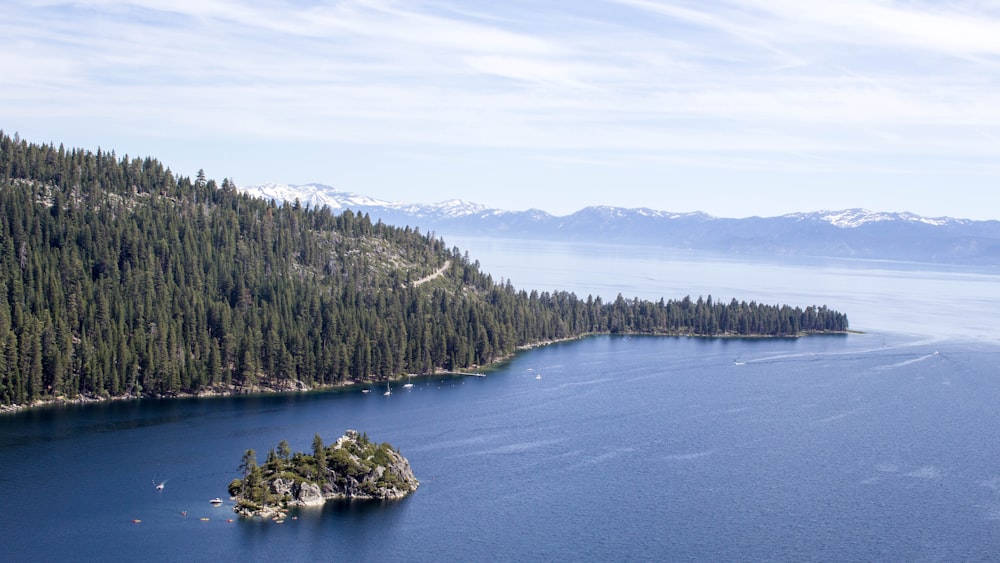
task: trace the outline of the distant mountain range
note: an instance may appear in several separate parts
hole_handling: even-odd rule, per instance
[[[245,193],[279,202],[299,200],[301,204],[313,207],[329,206],[333,211],[352,210],[393,225],[418,227],[425,232],[433,231],[440,236],[492,236],[510,238],[653,245],[676,249],[750,257],[805,258],[821,257],[922,262],[959,265],[1000,266],[1000,221],[977,221],[944,217],[930,218],[908,213],[875,212],[859,209],[789,214],[775,217],[719,218],[701,212],[675,213],[644,208],[587,207],[567,216],[554,216],[541,210],[505,211],[459,200],[428,204],[389,202],[338,190],[322,184],[291,185],[267,184],[241,188]]]

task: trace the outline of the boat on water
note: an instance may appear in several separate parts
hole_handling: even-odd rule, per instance
[[[414,386],[410,379],[413,376],[408,375],[408,379],[407,383],[403,385],[403,388],[411,388]]]
[[[211,499],[209,502],[214,505],[219,505],[223,503],[222,499],[218,497]]]
[[[371,392],[371,390],[369,389],[364,389],[363,388],[362,393],[367,394]]]
[[[385,396],[390,396],[391,394],[391,386],[390,388],[388,381],[387,384],[387,390],[382,394]]]

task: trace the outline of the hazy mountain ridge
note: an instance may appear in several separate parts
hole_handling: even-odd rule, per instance
[[[825,257],[894,260],[1000,267],[1000,221],[979,221],[946,217],[925,217],[907,212],[881,212],[857,208],[796,213],[772,217],[722,218],[699,212],[680,213],[643,208],[591,206],[565,216],[555,216],[541,210],[511,211],[488,208],[482,205],[458,200],[429,204],[390,202],[338,190],[322,184],[292,185],[269,184],[244,188],[248,193],[269,199],[291,201],[297,198],[303,205],[316,206],[328,205],[333,210],[353,209],[390,224],[414,226],[443,235],[480,236],[499,236],[515,238],[584,241],[653,245],[696,251],[766,257]]]

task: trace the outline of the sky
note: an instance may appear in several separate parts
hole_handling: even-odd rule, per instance
[[[976,219],[1000,219],[1000,4],[997,0],[940,1],[846,0],[502,0],[4,0],[0,7],[0,130],[31,142],[116,151],[117,156],[154,156],[179,175],[230,178],[240,185],[324,183],[342,190],[394,201],[430,203],[457,198],[507,210],[541,209],[560,216],[594,204],[740,217],[855,208]]]

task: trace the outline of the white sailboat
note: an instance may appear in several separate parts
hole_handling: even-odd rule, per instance
[[[390,396],[391,394],[391,388],[388,381],[387,382],[387,390],[382,394],[385,396]]]
[[[403,385],[403,388],[412,388],[413,386],[412,382],[410,381],[411,375],[408,375],[408,379],[407,383]]]

